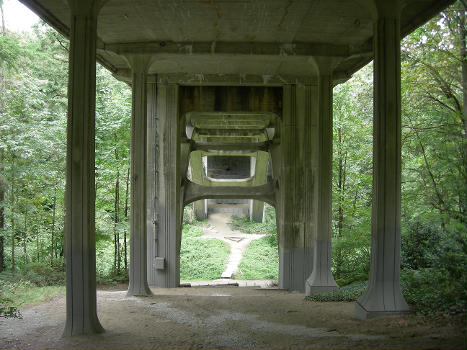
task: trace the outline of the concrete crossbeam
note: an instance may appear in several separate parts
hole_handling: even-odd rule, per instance
[[[204,199],[254,199],[266,202],[273,206],[276,206],[275,193],[275,188],[274,184],[270,183],[258,186],[214,186],[216,187],[199,185],[193,182],[189,181],[184,186],[185,191],[184,196],[184,205],[186,205],[197,200]]]

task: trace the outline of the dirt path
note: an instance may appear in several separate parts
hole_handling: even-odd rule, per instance
[[[318,349],[465,349],[465,323],[459,320],[428,321],[409,315],[365,321],[356,320],[353,316],[354,303],[341,302],[321,303],[304,301],[304,294],[279,290],[230,287],[200,287],[168,289],[152,288],[154,295],[150,297],[125,297],[127,290],[108,291],[98,291],[97,297],[99,318],[106,332],[99,335],[62,338],[65,316],[65,297],[61,296],[53,301],[23,310],[23,319],[0,319],[0,349],[33,349],[37,350],[54,349],[142,349],[200,349],[213,350],[256,349],[295,350]]]
[[[211,213],[208,218],[208,227],[204,228],[202,238],[215,238],[224,241],[230,245],[231,250],[226,268],[220,277],[224,279],[230,279],[234,277],[247,247],[253,240],[259,239],[265,236],[264,234],[246,234],[239,231],[232,230],[227,223],[231,222],[232,217],[232,213]]]

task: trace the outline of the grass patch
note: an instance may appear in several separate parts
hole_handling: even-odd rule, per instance
[[[242,231],[242,233],[253,234],[277,234],[276,224],[275,209],[265,203],[264,219],[262,223],[250,221],[248,217],[242,216],[244,217],[232,216],[232,222],[228,223],[232,230]]]
[[[225,269],[230,251],[228,244],[222,241],[215,239],[204,239],[199,237],[202,235],[202,228],[191,225],[184,225],[182,233],[182,237],[180,260],[180,279],[184,281],[205,280],[212,280],[220,278],[221,274]]]
[[[278,279],[278,260],[279,262],[277,243],[277,239],[275,235],[269,235],[257,240],[252,241],[248,246],[243,256],[236,278],[239,279]]]

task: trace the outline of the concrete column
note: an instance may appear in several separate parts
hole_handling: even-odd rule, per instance
[[[267,173],[267,169],[269,158],[269,154],[265,152],[256,152],[256,157],[254,162],[255,163],[251,165],[254,166],[254,179],[252,183],[253,186],[266,184],[267,179],[266,177]],[[250,211],[250,220],[257,222],[263,222],[264,206],[264,202],[256,200],[251,200]]]
[[[356,303],[355,313],[358,318],[363,319],[409,311],[408,306],[400,290],[400,235],[401,165],[400,66],[400,34],[399,1],[382,1],[375,1],[376,15],[374,26],[374,126],[373,145],[373,199],[371,253],[371,263],[369,284],[365,293]]]
[[[315,158],[317,165],[317,176],[314,188],[315,198],[315,211],[314,216],[316,224],[316,229],[313,235],[313,247],[314,255],[313,270],[311,275],[306,282],[306,295],[329,292],[338,288],[331,271],[331,239],[332,217],[332,138],[333,134],[332,125],[332,78],[329,72],[320,72],[319,79],[319,97],[318,130],[313,147],[317,152]]]
[[[203,185],[204,184],[204,176],[202,156],[202,152],[198,151],[195,151],[190,153],[190,163],[192,179],[193,182]],[[206,200],[202,199],[204,200],[199,200],[194,202],[194,214],[197,220],[203,220],[207,218]]]
[[[156,204],[157,203],[156,199],[157,195],[156,191],[157,171],[156,165],[157,153],[157,140],[156,133],[157,127],[156,104],[156,82],[152,83],[147,83],[147,188],[147,225],[147,277],[149,285],[155,285],[155,271],[154,260],[156,256],[156,238],[158,234],[158,230]]]
[[[78,1],[70,0],[69,5],[71,10],[70,31],[67,137],[66,178],[66,193],[65,197],[66,213],[65,236],[66,280],[66,323],[64,331],[64,336],[83,334],[100,333],[104,331],[97,317],[96,308],[96,264],[95,241],[95,174],[94,170],[95,158],[95,104],[97,17],[102,1]]]
[[[313,252],[311,244],[312,240],[313,224],[312,220],[313,194],[307,184],[311,179],[311,139],[308,133],[311,127],[313,110],[312,95],[313,86],[286,85],[283,91],[283,113],[280,134],[281,140],[280,151],[279,203],[276,209],[276,215],[278,219],[279,247],[279,284],[280,288],[305,292],[305,280],[311,274],[313,265]]]
[[[147,69],[150,61],[150,57],[137,55],[128,57],[132,71],[132,109],[131,132],[131,151],[130,160],[131,164],[130,177],[131,184],[130,207],[130,253],[129,286],[127,295],[132,296],[144,296],[152,294],[149,288],[147,280],[147,238],[146,234],[147,226],[147,158],[147,126],[148,122],[147,103]]]
[[[158,199],[157,206],[159,222],[158,233],[158,238],[156,242],[156,263],[155,286],[172,288],[179,286],[180,278],[180,268],[179,264],[181,237],[181,232],[183,205],[181,186],[180,161],[180,138],[182,130],[178,112],[178,86],[174,84],[157,84],[157,102],[158,124],[157,132],[159,143],[159,157],[157,161],[158,173]]]

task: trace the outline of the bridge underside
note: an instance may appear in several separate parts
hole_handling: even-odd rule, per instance
[[[280,258],[279,287],[308,294],[326,292],[337,288],[331,272],[332,88],[373,59],[374,63],[373,207],[370,281],[366,292],[355,304],[356,317],[365,318],[407,311],[408,307],[400,291],[399,280],[400,258],[400,176],[401,172],[400,75],[400,39],[450,4],[452,0],[411,0],[297,1],[273,0],[215,1],[33,0],[21,0],[52,26],[70,38],[69,97],[67,146],[66,237],[67,280],[67,314],[65,335],[103,332],[96,313],[94,203],[95,75],[96,59],[121,79],[131,84],[133,91],[131,138],[131,258],[129,295],[147,295],[151,293],[148,283],[163,287],[176,287],[179,283],[179,257],[183,205],[206,198],[247,198],[268,203],[276,207]],[[217,181],[203,171],[203,160],[212,156],[250,157],[255,164],[248,179],[241,181]],[[268,162],[272,169],[272,177],[265,177]]]

